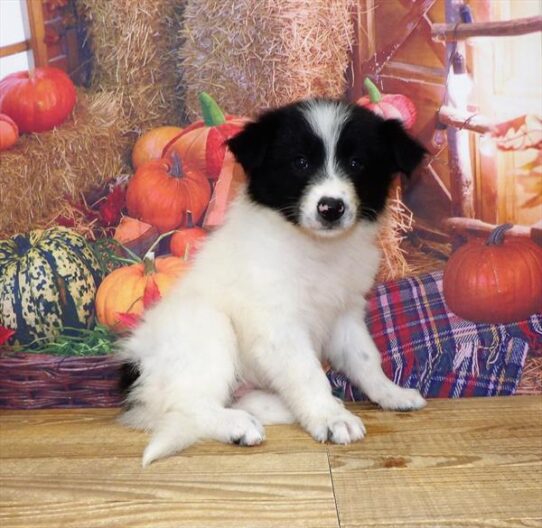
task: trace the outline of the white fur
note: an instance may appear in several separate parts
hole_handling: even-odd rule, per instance
[[[281,396],[285,422],[292,415],[316,440],[346,443],[361,439],[365,431],[360,420],[349,412],[333,396],[319,361],[327,357],[348,375],[375,401],[388,408],[420,408],[425,402],[416,391],[408,391],[395,386],[381,371],[379,354],[363,322],[365,293],[370,288],[378,266],[379,254],[374,242],[377,228],[375,224],[361,222],[343,235],[328,239],[310,236],[282,219],[278,213],[251,203],[243,193],[232,206],[226,224],[210,237],[191,270],[159,304],[148,312],[143,323],[123,345],[123,358],[137,363],[142,373],[128,400],[130,407],[122,420],[128,425],[153,431],[153,436],[143,458],[144,465],[178,451],[203,438],[254,445],[264,440],[263,426],[243,409],[227,409],[234,389],[241,383],[248,382]]]
[[[306,104],[303,113],[305,118],[315,133],[322,138],[324,145],[326,157],[326,168],[328,175],[332,176],[337,168],[335,151],[342,127],[348,118],[348,109],[343,105],[334,101],[323,102],[321,101],[311,101]]]
[[[300,225],[305,228],[321,236],[328,237],[333,237],[351,228],[356,221],[356,213],[359,206],[359,201],[354,186],[350,180],[336,176],[332,176],[316,182],[309,186],[301,201],[300,208]],[[337,225],[332,229],[327,229],[321,218],[318,214],[318,203],[322,197],[326,197],[342,199],[345,205],[345,210]]]
[[[335,368],[340,369],[374,401],[389,409],[416,409],[426,404],[418,392],[397,387],[382,373],[379,354],[364,323],[365,295],[372,285],[379,263],[379,252],[375,243],[378,226],[376,222],[354,221],[359,205],[333,160],[339,125],[343,119],[333,105],[323,106],[319,112],[309,112],[311,125],[324,140],[328,154],[327,171],[307,195],[313,202],[328,193],[344,199],[352,221],[333,231],[333,236],[322,236],[317,228],[301,229],[288,222],[276,211],[253,203],[243,191],[231,206],[225,224],[210,237],[190,270],[161,302],[147,313],[144,321],[123,344],[121,354],[124,359],[137,364],[141,375],[129,395],[123,421],[128,425],[152,431],[152,437],[143,457],[143,465],[185,448],[200,439],[212,439],[249,445],[259,444],[265,437],[262,423],[284,423],[297,421],[317,440],[345,444],[362,439],[366,431],[360,419],[345,409],[343,403],[333,396],[320,362],[327,357]],[[261,390],[232,402],[234,390],[246,382]]]
[[[353,184],[343,173],[336,160],[336,146],[342,126],[348,118],[348,114],[344,106],[332,101],[320,103],[310,102],[306,105],[303,114],[312,129],[323,141],[325,152],[324,172],[315,179],[315,183],[309,186],[300,204],[300,225],[322,236],[327,237],[335,236],[349,229],[355,223],[357,210],[360,204]],[[345,207],[345,211],[337,226],[332,230],[327,229],[317,211],[317,204],[322,197],[329,197],[343,200]]]

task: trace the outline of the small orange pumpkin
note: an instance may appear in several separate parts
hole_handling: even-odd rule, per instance
[[[212,97],[203,91],[199,96],[203,119],[195,122],[186,128],[164,148],[164,158],[176,151],[182,159],[204,174],[212,181],[216,181],[221,171],[227,148],[225,142],[241,131],[247,122],[245,118],[224,114]]]
[[[409,130],[414,126],[417,115],[416,108],[414,102],[406,96],[402,94],[381,94],[375,84],[367,77],[364,81],[364,85],[367,91],[368,95],[358,99],[357,104],[366,108],[385,119],[397,119],[401,121],[405,129]]]
[[[199,222],[203,215],[209,202],[211,194],[210,184],[205,176],[187,164],[182,165],[180,157],[175,152],[171,159],[162,159],[148,162],[139,167],[128,184],[126,198],[129,215],[154,226],[162,233],[172,230],[187,223],[187,211],[191,211],[195,223]]]
[[[121,267],[108,274],[98,288],[95,301],[97,318],[101,324],[113,330],[121,330],[121,320],[118,315],[125,314],[141,315],[144,310],[143,296],[150,280],[154,281],[161,296],[167,292],[178,278],[183,276],[189,266],[188,262],[176,257],[159,257],[155,259],[151,257],[145,257],[143,262]]]
[[[170,251],[172,255],[179,257],[193,257],[201,247],[207,237],[207,231],[200,227],[194,226],[192,219],[191,211],[187,211],[187,226],[179,230],[172,235],[170,242]]]
[[[132,152],[132,165],[135,170],[144,163],[153,160],[157,160],[161,158],[164,147],[175,137],[181,133],[183,129],[179,127],[169,126],[162,126],[150,130],[140,136],[134,145]]]
[[[12,147],[17,141],[19,137],[19,133],[18,128],[16,124],[10,117],[5,114],[0,114],[0,151],[6,150]]]
[[[514,239],[504,239],[505,231],[511,228],[513,224],[506,224],[496,228],[486,241],[479,239],[472,239],[452,254],[445,267],[443,279],[444,298],[449,308],[460,317],[474,322],[487,323],[508,323],[526,319],[532,314],[542,310],[542,248],[530,240]]]

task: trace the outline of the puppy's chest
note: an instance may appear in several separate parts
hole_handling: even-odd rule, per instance
[[[300,284],[300,295],[298,299],[298,311],[315,336],[321,333],[326,334],[340,314],[358,300],[362,301],[363,291],[360,276],[363,272],[352,257],[335,255],[329,262],[309,265],[305,272],[301,271],[297,279]]]
[[[349,244],[345,247],[339,246],[328,248],[300,247],[288,258],[283,258],[281,264],[277,261],[276,267],[269,272],[274,275],[275,292],[283,309],[291,308],[295,316],[300,316],[317,325],[330,323],[346,308],[358,299],[362,300],[364,293],[371,287],[378,260],[377,252],[366,251],[365,260],[363,248]]]

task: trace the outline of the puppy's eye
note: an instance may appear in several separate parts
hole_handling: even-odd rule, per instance
[[[351,169],[359,171],[359,170],[363,169],[363,165],[360,159],[355,157],[351,158],[349,163]]]
[[[309,169],[310,165],[308,159],[303,156],[298,156],[293,160],[293,164],[296,169],[303,171]]]

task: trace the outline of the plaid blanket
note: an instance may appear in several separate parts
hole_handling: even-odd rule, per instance
[[[447,398],[478,396],[511,395],[516,390],[528,352],[542,354],[542,314],[537,314],[522,322],[504,325],[477,324],[461,319],[446,308],[442,292],[442,272],[438,272],[389,282],[377,286],[369,300],[366,321],[383,359],[383,368],[388,377],[401,386],[419,389],[424,396]],[[342,374],[328,369],[327,374],[335,394],[345,400],[362,400],[367,398]]]

